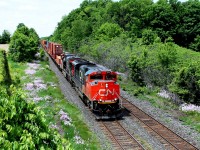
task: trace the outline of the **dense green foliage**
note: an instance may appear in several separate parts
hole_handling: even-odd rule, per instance
[[[35,54],[38,52],[39,38],[36,32],[33,28],[30,28],[30,29],[27,27],[22,23],[20,24],[19,24],[16,30],[11,38],[11,41],[9,47],[9,51],[12,59],[17,62],[25,61],[29,61],[35,58]]]
[[[199,0],[190,0],[186,2],[180,2],[177,0],[160,0],[154,3],[150,0],[122,0],[118,2],[114,2],[110,0],[100,0],[94,1],[88,0],[84,0],[80,6],[81,7],[72,11],[68,16],[64,16],[61,22],[59,22],[57,27],[51,39],[62,43],[68,49],[72,50],[76,50],[83,44],[89,41],[96,39],[102,39],[106,40],[114,37],[119,35],[122,31],[131,38],[137,37],[139,38],[143,36],[143,30],[146,29],[151,30],[160,37],[161,41],[165,41],[167,38],[171,37],[175,43],[181,46],[193,48],[194,50],[199,51],[198,46],[198,37],[200,34],[199,25],[200,27],[200,4]]]
[[[0,147],[4,148],[5,149],[61,149],[64,147],[63,142],[57,132],[50,130],[44,119],[44,113],[37,108],[33,103],[28,103],[24,100],[22,92],[13,87],[11,87],[10,91],[12,91],[11,96],[8,95],[5,89],[0,88]]]
[[[4,30],[2,34],[1,36],[0,34],[0,44],[7,44],[11,41],[10,40],[11,35],[9,31],[5,30]]]
[[[131,79],[140,86],[157,87],[166,89],[179,95],[180,98],[188,102],[198,103],[200,102],[199,89],[199,70],[198,63],[200,47],[200,0],[190,0],[185,2],[181,2],[177,0],[159,0],[155,3],[151,0],[122,0],[114,3],[112,0],[84,0],[80,6],[80,7],[74,10],[68,15],[63,17],[59,23],[53,35],[49,37],[50,40],[63,44],[66,50],[76,53],[81,56],[106,66],[114,70],[120,71],[130,75]],[[193,50],[187,50],[181,47],[189,48]],[[193,68],[191,68],[191,64],[194,64]]]
[[[147,47],[145,46],[140,46],[136,44],[129,63],[129,67],[131,68],[131,79],[140,85],[156,86],[161,87],[165,89],[169,89],[170,91],[175,93],[179,95],[181,99],[185,100],[186,102],[190,102],[200,104],[200,97],[199,93],[200,89],[200,83],[199,85],[200,79],[200,70],[199,61],[200,53],[192,51],[188,51],[188,50],[180,47],[170,42],[164,44],[158,43]]]
[[[182,97],[180,98],[182,98],[188,102],[197,103],[195,104],[200,104],[200,68],[200,62],[195,62],[190,64],[186,67],[181,68],[174,80],[173,84],[175,84],[175,89],[172,89],[177,93]]]
[[[65,140],[61,138],[57,131],[50,129],[45,119],[44,114],[39,108],[37,108],[35,104],[26,101],[23,94],[22,90],[18,89],[12,85],[9,86],[8,82],[11,84],[11,79],[8,81],[8,77],[10,77],[9,69],[5,69],[8,64],[5,52],[6,51],[0,50],[0,147],[4,149],[26,149],[24,150],[33,149],[67,149],[68,144]]]

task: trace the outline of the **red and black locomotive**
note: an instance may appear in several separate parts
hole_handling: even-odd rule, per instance
[[[63,49],[61,44],[46,41],[42,39],[41,44],[44,49],[54,61],[67,79],[76,90],[84,102],[94,113],[98,118],[117,118],[122,116],[122,109],[120,99],[120,88],[117,82],[117,73],[110,70],[105,67],[91,62],[83,59],[73,54],[67,52],[63,52]]]

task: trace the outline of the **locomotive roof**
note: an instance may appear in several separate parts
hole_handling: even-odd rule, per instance
[[[68,53],[66,54],[65,52],[65,58],[71,57],[75,56],[74,57],[76,56],[73,54]]]
[[[72,59],[81,58],[75,55],[68,55],[70,56],[66,56],[67,61],[68,59]]]
[[[76,61],[75,59],[72,63],[75,67],[78,66],[85,65],[89,65],[92,64],[90,65],[94,64],[89,61],[82,59],[78,59]]]
[[[111,71],[111,70],[103,66],[97,65],[92,65],[94,66],[89,65],[85,65],[80,67],[86,71],[85,73],[85,77],[86,76],[94,72],[103,71]]]

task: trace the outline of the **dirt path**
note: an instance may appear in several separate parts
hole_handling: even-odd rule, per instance
[[[5,52],[8,52],[9,46],[9,44],[0,44],[0,49],[3,49],[7,51]]]

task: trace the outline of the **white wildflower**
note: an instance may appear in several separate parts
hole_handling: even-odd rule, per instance
[[[170,98],[170,94],[165,90],[161,90],[158,94],[159,96],[165,98],[169,99]]]
[[[78,144],[84,144],[84,140],[79,136],[77,134],[74,138],[74,139],[77,145]]]
[[[65,112],[61,109],[59,113],[60,117],[60,120],[64,122],[63,123],[66,125],[69,125],[70,127],[71,123],[72,120],[71,119],[66,112]]]
[[[50,127],[54,129],[59,129],[59,127],[55,124],[51,124]]]
[[[193,104],[187,104],[185,103],[181,105],[180,108],[182,111],[196,111],[200,113],[200,106],[197,106]]]

